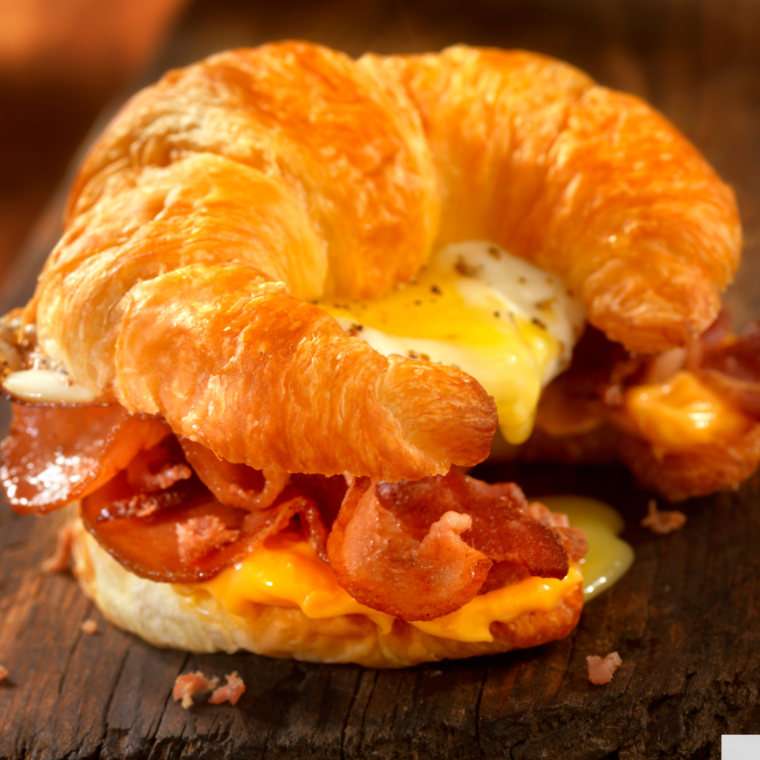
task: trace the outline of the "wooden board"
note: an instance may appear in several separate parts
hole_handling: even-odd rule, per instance
[[[561,758],[566,759],[719,758],[721,734],[760,732],[760,481],[756,476],[739,491],[688,503],[688,523],[681,532],[661,539],[638,527],[648,499],[621,469],[525,467],[518,474],[529,493],[576,492],[602,497],[622,510],[636,554],[635,566],[617,586],[588,605],[578,629],[565,640],[530,651],[397,671],[376,671],[353,666],[320,666],[246,655],[198,656],[156,649],[106,624],[69,575],[42,576],[38,564],[52,549],[58,518],[21,518],[0,507],[0,660],[12,673],[0,689],[0,758],[316,757],[321,758]],[[214,17],[229,25],[206,44],[255,44],[264,39],[300,34],[360,53],[366,46],[381,50],[434,47],[456,41],[528,47],[564,57],[590,71],[599,81],[646,95],[690,136],[737,190],[746,228],[745,265],[731,298],[740,321],[760,312],[760,86],[757,78],[760,20],[754,2],[674,3],[574,4],[570,11],[561,3],[452,5],[381,11],[381,3],[370,3],[363,22],[346,21],[344,3],[321,3],[321,16],[301,5],[291,6],[291,21],[283,13],[251,11],[243,24],[234,5],[196,5],[165,58],[169,64],[209,52],[198,41]],[[177,674],[198,669],[217,676],[238,669],[249,688],[237,707],[200,705],[187,712],[170,699],[172,684]],[[33,285],[33,275],[55,238],[52,210],[6,292],[5,307],[26,299]],[[596,688],[586,680],[585,656],[619,650],[625,661],[610,685]],[[78,628],[87,617],[98,621],[98,632],[87,636]],[[512,477],[513,471],[491,471],[488,476]]]

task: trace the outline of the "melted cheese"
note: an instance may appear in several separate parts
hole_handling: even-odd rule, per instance
[[[370,618],[386,633],[390,632],[394,620],[392,616],[367,607],[354,600],[337,582],[328,564],[320,559],[313,547],[298,534],[283,532],[267,540],[242,561],[223,571],[213,579],[196,586],[209,592],[220,600],[231,613],[244,617],[251,604],[262,604],[274,606],[300,608],[307,618],[320,619],[352,614],[362,614]]]
[[[633,559],[631,546],[616,537],[623,527],[622,518],[608,506],[594,500],[575,497],[547,497],[543,502],[553,509],[569,514],[571,522],[587,531],[590,550],[581,567],[572,566],[567,576],[561,580],[531,577],[509,586],[479,595],[457,611],[430,621],[417,621],[410,624],[432,635],[467,642],[489,642],[493,640],[490,627],[493,622],[508,622],[527,612],[548,611],[554,608],[582,582],[587,600],[608,588],[626,572]],[[384,633],[390,633],[394,617],[359,604],[338,584],[330,567],[300,535],[285,532],[269,539],[244,560],[225,570],[213,579],[193,587],[197,592],[213,594],[232,613],[245,618],[253,603],[299,608],[307,618],[316,619],[352,614],[362,614],[373,620]]]
[[[560,279],[543,271],[489,243],[471,242],[453,245],[441,250],[415,278],[374,300],[319,303],[347,332],[359,336],[384,356],[394,353],[460,368],[477,379],[496,401],[500,428],[508,442],[515,444],[525,441],[532,429],[541,389],[568,365],[574,344],[583,327],[584,316],[581,304],[568,294]]]
[[[700,381],[692,372],[680,371],[664,383],[640,386],[630,389],[625,395],[625,407],[640,435],[651,442],[660,453],[687,449],[696,445],[726,440],[747,430],[747,419],[728,402]]]
[[[551,611],[583,581],[579,568],[573,565],[565,578],[560,580],[548,578],[530,577],[511,585],[477,596],[464,606],[452,613],[430,621],[410,623],[428,634],[465,642],[493,642],[493,637],[490,631],[491,624],[495,622],[508,623],[524,613],[530,612]]]

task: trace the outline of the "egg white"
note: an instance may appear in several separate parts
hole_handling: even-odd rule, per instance
[[[501,430],[508,443],[519,444],[530,435],[541,390],[569,364],[574,346],[583,329],[585,317],[581,304],[567,289],[560,278],[511,255],[494,244],[484,241],[473,241],[449,245],[437,253],[416,277],[379,299],[319,304],[333,315],[347,333],[358,336],[383,355],[397,354],[460,368],[479,381],[496,402]]]

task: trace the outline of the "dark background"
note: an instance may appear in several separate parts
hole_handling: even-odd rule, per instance
[[[588,605],[577,630],[565,640],[530,651],[397,671],[374,671],[352,666],[322,666],[243,655],[196,656],[153,648],[107,625],[69,576],[42,576],[38,564],[51,551],[59,518],[18,518],[0,504],[0,662],[11,669],[10,682],[0,686],[0,758],[322,757],[327,758],[497,758],[607,760],[718,758],[721,734],[760,733],[760,481],[755,477],[739,491],[687,503],[687,527],[670,537],[658,538],[639,527],[648,498],[621,469],[531,467],[517,473],[529,493],[572,492],[604,497],[626,516],[626,538],[636,547],[636,564],[620,583]],[[0,290],[6,306],[25,301],[34,285],[34,274],[55,242],[69,163],[91,133],[129,94],[167,69],[228,47],[301,36],[353,54],[433,50],[458,42],[535,50],[568,60],[605,84],[646,97],[696,143],[737,194],[745,228],[745,259],[727,299],[739,324],[760,313],[760,3],[751,0],[575,0],[436,2],[255,2],[159,0],[59,0],[55,14],[43,0],[0,0]],[[185,712],[168,698],[175,675],[197,669],[220,675],[237,668],[249,687],[238,708],[203,706]],[[625,661],[610,685],[596,688],[586,681],[585,657],[618,649]],[[88,616],[98,620],[99,633],[86,637],[78,627]]]

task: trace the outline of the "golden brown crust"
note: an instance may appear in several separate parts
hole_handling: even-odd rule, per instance
[[[78,523],[74,545],[75,572],[84,590],[111,622],[138,635],[157,646],[174,647],[197,652],[234,651],[245,650],[276,657],[335,663],[355,662],[370,667],[406,667],[420,663],[498,653],[536,646],[567,636],[577,624],[583,605],[583,594],[580,585],[551,611],[524,613],[509,623],[492,624],[493,642],[467,643],[428,634],[398,619],[388,635],[362,614],[311,620],[298,609],[250,604],[250,615],[245,618],[230,614],[216,599],[206,594],[182,595],[169,584],[155,583],[132,575],[106,553]]]
[[[694,147],[658,113],[636,97],[597,86],[584,74],[562,63],[530,53],[454,47],[436,55],[369,59],[372,65],[392,72],[404,83],[421,112],[440,180],[443,211],[439,243],[488,238],[543,268],[560,274],[583,302],[590,322],[631,350],[649,353],[691,342],[714,321],[720,306],[719,293],[736,270],[741,248],[741,232],[734,194],[719,178]]]
[[[291,472],[354,473],[394,480],[446,472],[452,463],[473,464],[485,458],[496,423],[495,405],[479,384],[461,371],[424,362],[380,356],[359,339],[347,336],[326,312],[287,293],[285,287],[269,280],[286,280],[295,271],[294,291],[314,295],[319,286],[303,284],[318,271],[303,256],[271,262],[258,256],[259,249],[270,250],[299,241],[298,216],[279,203],[280,227],[264,205],[240,227],[234,227],[260,186],[268,197],[270,184],[227,159],[204,154],[141,176],[137,187],[93,208],[74,223],[49,261],[36,298],[40,340],[47,353],[62,362],[78,380],[111,393],[128,410],[162,415],[177,433],[200,442],[230,462],[245,462],[256,468],[274,467]],[[131,220],[125,231],[119,223]],[[188,206],[202,209],[188,214]]]
[[[429,472],[443,473],[449,470],[450,458],[475,463],[484,457],[497,420],[492,402],[480,385],[460,371],[394,356],[387,360],[361,340],[348,337],[326,313],[277,289],[258,285],[249,267],[232,264],[211,269],[201,266],[187,267],[136,286],[129,294],[115,353],[117,399],[129,409],[148,410],[167,419],[175,432],[203,443],[229,462],[246,462],[257,470],[272,467],[294,472],[331,474],[366,472],[376,478],[416,480]],[[414,419],[403,407],[410,398],[423,409],[434,407],[443,418],[434,424],[424,415]],[[190,325],[192,340],[177,340],[175,325]],[[165,381],[174,374],[172,385]]]
[[[418,478],[484,458],[495,423],[494,405],[466,375],[433,365],[383,358],[339,333],[335,321],[302,302],[323,295],[374,296],[417,271],[437,241],[487,237],[565,277],[587,307],[591,321],[631,348],[648,351],[685,343],[708,324],[717,312],[718,292],[736,267],[741,236],[733,197],[684,137],[637,99],[599,88],[574,68],[534,54],[455,48],[431,56],[351,59],[307,43],[284,43],[222,54],[168,76],[133,99],[98,142],[82,167],[71,196],[65,236],[47,264],[25,318],[37,322],[41,347],[77,380],[135,411],[163,414],[176,431],[202,443],[230,461],[297,471],[332,473],[344,470],[385,479]]]
[[[70,198],[66,226],[101,199],[114,198],[137,183],[145,168],[167,166],[197,153],[224,156],[277,183],[309,219],[309,225],[320,238],[318,246],[329,262],[323,293],[369,298],[416,273],[428,254],[439,224],[436,179],[420,122],[403,89],[391,80],[380,80],[345,55],[313,44],[292,42],[221,53],[191,67],[166,74],[159,83],[136,95],[97,143],[82,166]],[[278,245],[256,252],[260,260],[277,261],[283,254]],[[315,296],[291,290],[298,298]]]

